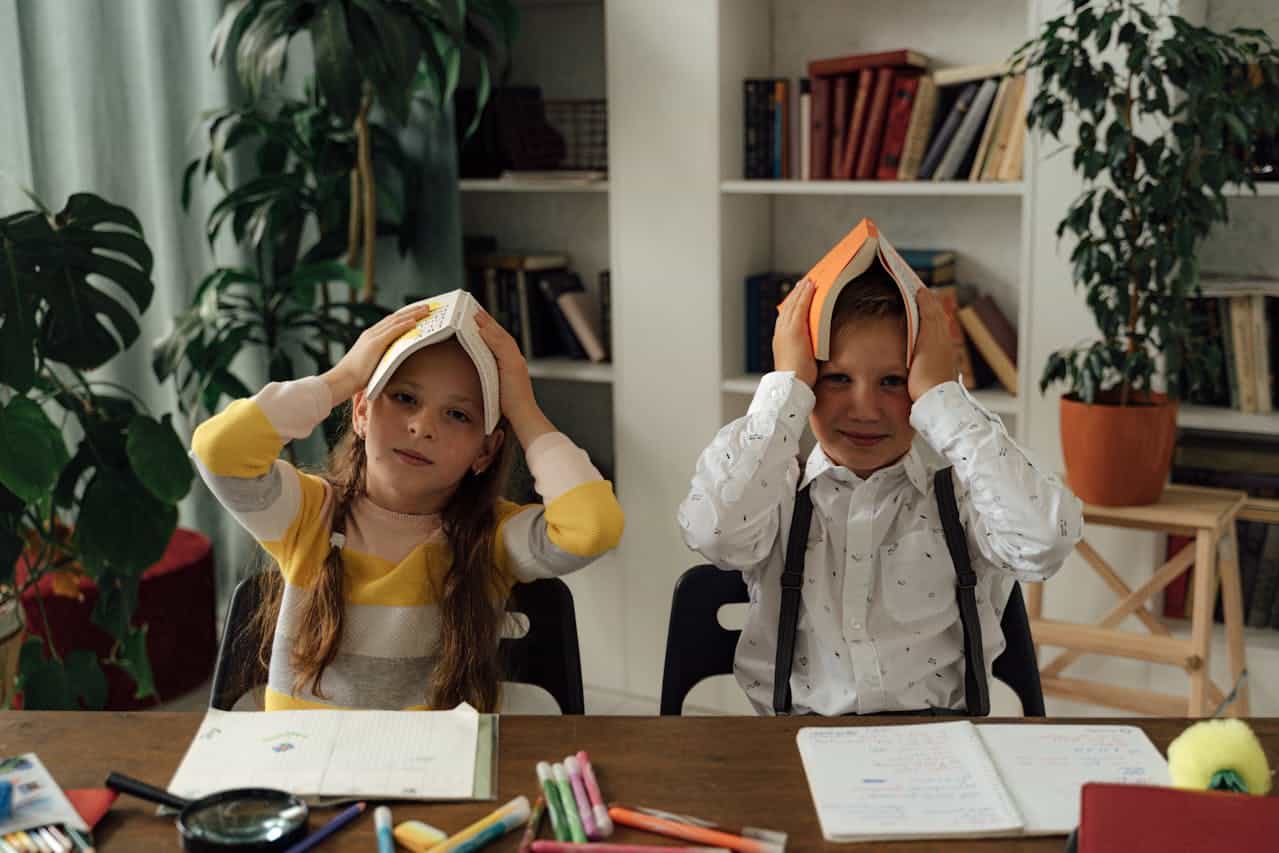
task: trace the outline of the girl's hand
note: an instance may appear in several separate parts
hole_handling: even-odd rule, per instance
[[[817,379],[817,366],[813,351],[809,328],[809,311],[816,287],[811,280],[804,278],[782,303],[772,341],[775,371],[793,371],[798,379],[813,387]]]
[[[534,439],[545,433],[555,431],[540,409],[536,401],[526,361],[513,337],[483,309],[479,309],[474,316],[480,335],[493,354],[498,367],[500,410],[515,431],[523,447],[527,448]]]
[[[937,385],[957,379],[957,370],[954,346],[948,330],[949,320],[937,296],[926,288],[921,288],[916,295],[920,318],[920,328],[913,362],[909,369],[908,391],[913,402]]]
[[[402,307],[364,330],[355,343],[333,368],[322,375],[331,390],[333,405],[337,405],[349,399],[359,390],[365,387],[390,344],[407,332],[420,320],[430,314],[430,305],[424,304]]]

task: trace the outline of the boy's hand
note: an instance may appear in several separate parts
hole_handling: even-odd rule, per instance
[[[948,331],[948,318],[937,296],[925,288],[921,288],[916,295],[920,318],[920,328],[913,363],[910,367],[908,379],[908,392],[913,402],[937,385],[957,379],[957,374],[954,347]]]
[[[817,367],[809,331],[809,312],[815,289],[813,282],[805,277],[783,302],[778,317],[772,342],[775,371],[793,371],[798,379],[813,387],[817,379]]]
[[[511,425],[525,448],[542,433],[555,431],[540,409],[536,401],[526,360],[513,337],[483,309],[478,309],[474,317],[481,337],[494,355],[499,375],[499,395],[501,412]]]
[[[430,313],[430,306],[424,304],[403,307],[383,318],[363,331],[355,343],[332,369],[321,375],[330,389],[334,406],[346,401],[357,391],[366,386],[373,372],[390,345],[409,330],[420,320]]]

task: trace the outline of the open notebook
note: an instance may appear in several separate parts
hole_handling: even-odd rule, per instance
[[[465,703],[450,711],[298,711],[238,712],[208,711],[167,790],[179,796],[191,799],[228,788],[265,787],[285,790],[307,799],[313,805],[331,804],[353,798],[402,799],[432,801],[495,799],[498,716],[478,713]]]
[[[800,729],[796,739],[824,837],[829,841],[853,841],[1021,835],[1067,834],[1079,824],[1080,790],[1086,781],[1169,785],[1167,763],[1142,730],[1133,726],[1087,725],[977,724],[960,721],[924,724]]]

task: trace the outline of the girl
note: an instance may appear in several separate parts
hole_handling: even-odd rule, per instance
[[[512,337],[481,310],[474,321],[496,361],[501,421],[486,434],[483,390],[475,365],[455,338],[420,348],[403,361],[372,400],[364,388],[389,347],[429,313],[431,307],[417,303],[399,310],[367,329],[336,366],[321,376],[267,385],[251,399],[237,401],[196,429],[191,450],[204,479],[222,504],[259,541],[281,569],[266,574],[268,604],[259,615],[268,674],[266,709],[452,707],[462,701],[489,712],[498,705],[498,643],[504,603],[514,583],[577,571],[617,544],[624,523],[614,493],[583,452],[549,422],[536,403],[525,361]],[[277,456],[286,442],[306,436],[337,406],[351,400],[349,429],[332,451],[327,475],[305,474]],[[513,433],[522,445],[544,505],[518,506],[502,499]]]

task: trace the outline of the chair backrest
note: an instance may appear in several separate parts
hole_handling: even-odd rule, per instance
[[[515,585],[507,609],[524,614],[528,620],[528,631],[523,637],[502,639],[500,645],[506,679],[540,686],[554,697],[564,714],[584,714],[584,700],[579,647],[572,596],[566,584],[557,577]],[[226,617],[211,689],[210,708],[229,711],[244,693],[266,684],[267,672],[258,659],[259,636],[249,621],[261,602],[261,585],[258,578],[250,577],[237,583]]]
[[[748,590],[739,572],[721,570],[711,564],[690,567],[677,581],[673,595],[660,700],[660,714],[679,715],[688,692],[700,681],[711,676],[732,673],[734,656],[740,631],[724,629],[718,621],[718,611],[723,605],[748,602]],[[1015,584],[1001,621],[1007,646],[992,666],[995,677],[1009,685],[1020,698],[1025,716],[1045,716],[1044,702],[1029,624],[1019,584]]]

